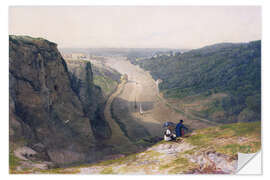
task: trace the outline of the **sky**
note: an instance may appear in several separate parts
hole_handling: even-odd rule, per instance
[[[261,39],[261,8],[258,6],[96,6],[10,6],[9,11],[9,34],[22,35],[27,35],[35,37],[41,37],[53,42],[57,43],[59,48],[95,48],[104,47],[127,48],[171,48],[186,49],[197,48],[217,43],[226,42],[247,42]]]

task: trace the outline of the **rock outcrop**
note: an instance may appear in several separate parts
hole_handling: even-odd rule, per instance
[[[66,60],[71,79],[71,86],[73,90],[77,95],[82,103],[84,115],[89,118],[95,138],[98,139],[105,139],[111,136],[111,130],[108,124],[105,119],[103,112],[104,111],[105,99],[103,95],[100,87],[95,85],[93,81],[93,73],[91,63],[88,61],[81,61],[76,61],[67,61]]]
[[[107,124],[100,114],[102,107],[99,106],[103,101],[101,96],[100,89],[93,85],[92,78],[91,64],[87,63],[77,72],[73,72],[75,78],[77,75],[82,82],[80,87],[75,83],[68,71],[66,63],[59,52],[56,44],[41,38],[33,38],[26,36],[9,36],[9,94],[10,106],[9,112],[10,120],[10,143],[11,151],[18,146],[26,146],[36,151],[42,159],[53,162],[58,165],[64,165],[85,162],[90,162],[96,160],[97,156],[95,155],[96,145],[96,129]],[[109,136],[110,132],[108,127],[105,136]]]

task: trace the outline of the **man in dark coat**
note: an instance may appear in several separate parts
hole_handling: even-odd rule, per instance
[[[183,120],[179,120],[181,121],[177,124],[175,131],[176,131],[176,136],[178,137],[182,137],[184,134],[184,129],[188,130],[188,128],[186,128],[183,124]]]

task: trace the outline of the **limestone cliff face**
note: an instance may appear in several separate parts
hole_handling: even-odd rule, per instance
[[[66,60],[71,79],[71,86],[74,91],[77,95],[82,103],[85,116],[89,118],[95,138],[98,139],[102,139],[110,137],[111,133],[111,129],[106,121],[103,113],[105,104],[105,99],[102,94],[101,87],[94,85],[93,80],[93,73],[91,63],[87,61],[77,61],[67,61]]]
[[[91,65],[87,64],[80,74],[84,75],[81,88],[76,87],[73,83],[65,62],[58,51],[56,44],[40,38],[33,38],[26,36],[9,36],[9,90],[10,108],[9,112],[10,118],[10,144],[12,147],[21,146],[26,146],[30,147],[39,153],[43,159],[52,161],[59,165],[91,161],[95,160],[95,144],[96,139],[93,131],[96,127],[95,119],[103,119],[99,117],[100,113],[99,102],[97,101],[100,97],[98,87],[93,86],[91,70]]]

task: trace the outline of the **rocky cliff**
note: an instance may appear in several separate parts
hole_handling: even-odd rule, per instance
[[[93,81],[93,72],[91,63],[88,61],[82,61],[77,60],[73,61],[67,61],[66,60],[71,79],[71,86],[73,90],[79,98],[83,106],[83,111],[86,117],[90,118],[90,122],[96,139],[102,139],[110,137],[111,131],[109,126],[104,117],[103,110],[104,112],[105,99],[103,96],[102,91],[100,87],[95,85]]]
[[[10,121],[10,154],[23,147],[29,148],[35,152],[29,154],[35,156],[35,158],[50,161],[57,165],[64,165],[85,162],[90,162],[99,158],[95,155],[97,135],[97,129],[101,126],[106,126],[106,123],[100,112],[101,111],[102,97],[99,88],[93,85],[93,79],[90,62],[78,70],[71,71],[72,75],[69,74],[66,63],[58,51],[56,44],[41,38],[33,38],[26,36],[9,36],[9,91],[10,107],[9,111]],[[109,127],[104,131],[108,133],[103,136],[110,136]]]

